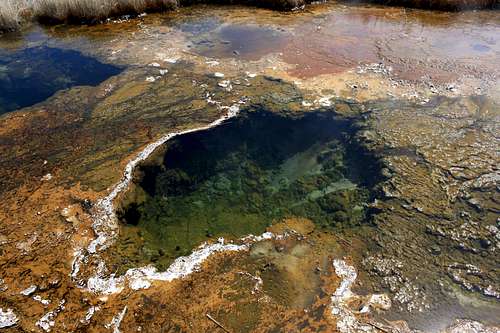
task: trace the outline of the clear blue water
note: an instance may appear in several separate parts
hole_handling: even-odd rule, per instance
[[[102,63],[97,60],[75,51],[41,46],[21,50],[11,53],[4,52],[0,53],[0,114],[30,106],[45,100],[60,90],[67,89],[74,86],[97,85],[108,78],[121,72],[122,68]]]

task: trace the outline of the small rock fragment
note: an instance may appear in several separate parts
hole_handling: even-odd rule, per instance
[[[35,292],[37,288],[37,286],[35,285],[31,285],[31,286],[27,288],[20,292],[21,294],[25,296],[29,296]]]
[[[48,181],[52,179],[54,177],[49,173],[48,173],[42,177],[41,180],[44,181]]]
[[[18,322],[18,318],[17,317],[14,313],[12,309],[8,309],[4,312],[2,308],[0,308],[0,328],[5,328],[13,326]]]
[[[47,305],[51,303],[51,301],[47,299],[43,299],[41,296],[37,295],[33,297],[34,300],[39,302],[43,304],[43,305]]]
[[[219,65],[219,62],[214,60],[210,61],[206,61],[206,64],[210,66],[215,66]]]

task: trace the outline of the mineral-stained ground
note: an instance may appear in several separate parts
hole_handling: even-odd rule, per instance
[[[242,7],[195,6],[168,13],[118,19],[91,26],[36,26],[0,37],[0,330],[7,332],[43,331],[68,332],[498,332],[500,323],[499,141],[500,125],[500,24],[498,11],[446,13],[374,5],[314,4],[292,14]]]

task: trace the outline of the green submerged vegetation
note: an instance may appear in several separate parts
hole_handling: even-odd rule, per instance
[[[208,240],[220,237],[236,239],[249,234],[261,234],[269,225],[290,217],[308,218],[321,228],[341,228],[359,225],[365,217],[365,205],[370,199],[372,187],[377,177],[376,163],[351,142],[352,127],[349,121],[336,119],[331,113],[316,112],[298,116],[284,116],[262,111],[245,113],[233,120],[213,129],[181,136],[168,143],[163,152],[159,152],[137,169],[135,186],[127,194],[118,213],[123,225],[116,255],[120,258],[116,268],[122,272],[128,268],[152,262],[160,269],[164,269],[177,257],[191,253],[192,249]]]

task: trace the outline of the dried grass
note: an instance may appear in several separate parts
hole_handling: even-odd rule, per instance
[[[0,30],[17,30],[25,19],[24,16],[29,9],[31,5],[25,0],[0,0]]]
[[[33,9],[35,17],[39,19],[50,19],[60,21],[82,20],[89,21],[97,21],[108,17],[130,13],[138,13],[146,11],[154,11],[170,9],[177,5],[176,0],[34,0]]]
[[[4,30],[15,30],[19,28],[23,22],[33,20],[45,22],[55,21],[62,22],[97,22],[110,17],[114,17],[126,14],[135,14],[145,12],[162,11],[172,9],[180,5],[188,5],[198,3],[218,3],[231,4],[235,3],[277,8],[278,9],[289,9],[301,5],[310,0],[0,0],[0,31]]]
[[[25,22],[34,20],[43,21],[58,21],[62,22],[79,21],[86,21],[93,22],[102,20],[109,17],[117,16],[127,14],[141,13],[145,11],[157,11],[166,10],[174,8],[178,5],[177,0],[0,0],[0,30],[16,30]]]

